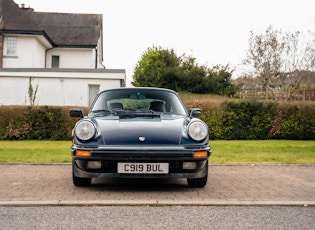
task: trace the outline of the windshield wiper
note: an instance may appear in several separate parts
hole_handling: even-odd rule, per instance
[[[115,115],[126,114],[130,112],[130,110],[120,109],[122,108],[117,108],[115,109],[116,108],[112,109],[112,113]]]
[[[112,114],[111,113],[111,111],[107,110],[103,109],[105,110],[95,110],[91,111],[91,113],[96,114],[101,114],[99,113],[106,115]]]

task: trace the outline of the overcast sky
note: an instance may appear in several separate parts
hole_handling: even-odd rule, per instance
[[[126,69],[127,82],[131,81],[134,68],[141,56],[149,47],[158,46],[169,49],[174,49],[178,56],[185,54],[193,56],[197,59],[197,63],[209,66],[219,64],[224,65],[228,64],[232,67],[237,67],[245,57],[251,29],[256,34],[265,31],[269,25],[284,31],[315,31],[315,0],[309,0],[88,0],[13,0],[18,4],[24,3],[26,7],[30,7],[39,12],[88,13],[103,14],[104,65],[110,69]]]

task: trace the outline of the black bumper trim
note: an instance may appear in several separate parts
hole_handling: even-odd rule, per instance
[[[72,163],[73,174],[77,177],[84,178],[166,178],[192,178],[190,179],[196,178],[200,178],[204,177],[208,174],[207,167],[205,167],[205,164],[209,161],[205,160],[201,162],[203,162],[203,166],[195,171],[188,172],[190,171],[188,170],[182,170],[182,172],[170,172],[167,174],[122,174],[114,172],[89,171],[86,171],[78,167],[78,166],[74,160]]]

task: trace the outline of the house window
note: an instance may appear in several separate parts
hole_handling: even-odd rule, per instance
[[[94,99],[99,92],[100,86],[101,85],[89,85],[89,106],[91,105],[94,100]]]
[[[59,56],[52,56],[52,68],[59,68]]]
[[[8,37],[6,38],[7,42],[7,53],[5,54],[10,55],[16,55],[16,45],[17,41],[16,37]]]

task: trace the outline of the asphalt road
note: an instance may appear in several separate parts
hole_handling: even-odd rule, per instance
[[[108,229],[106,230],[115,229],[171,229],[169,230],[179,229],[183,230],[188,229],[222,229],[226,230],[231,229],[235,230],[242,229],[283,229],[290,230],[303,229],[308,230],[315,229],[315,207],[269,206],[163,206],[159,207],[155,206],[117,206],[61,207],[14,207],[0,207],[0,230],[15,229],[31,230],[38,229]]]

